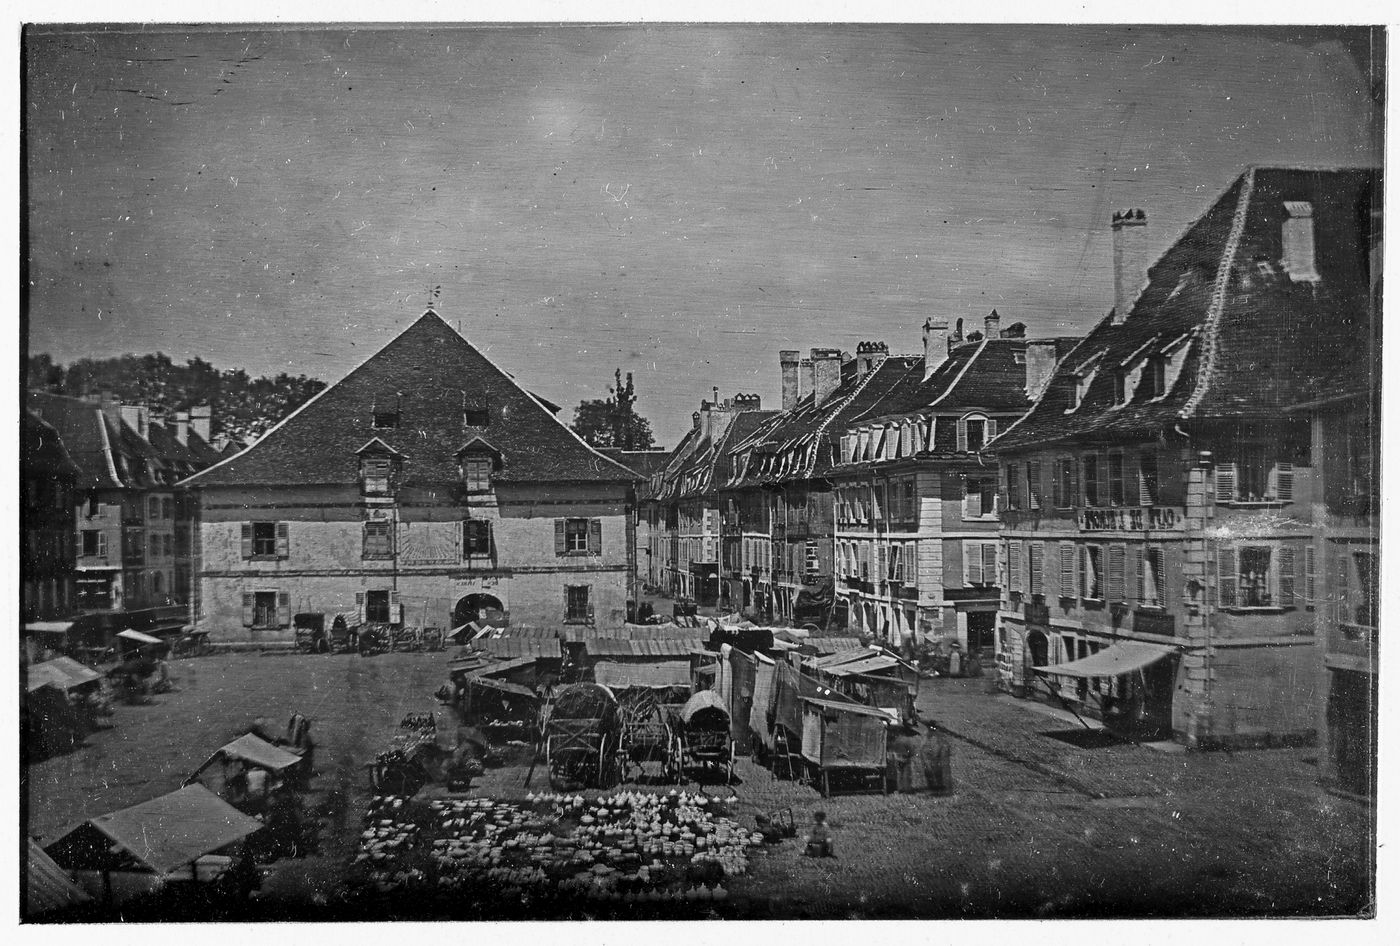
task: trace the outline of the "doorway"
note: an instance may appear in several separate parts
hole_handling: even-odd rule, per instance
[[[971,654],[976,653],[986,657],[990,657],[995,645],[996,611],[973,611],[967,613],[967,652]]]
[[[459,600],[454,608],[452,623],[454,628],[473,622],[501,627],[508,624],[502,602],[494,596],[482,593],[472,593]]]

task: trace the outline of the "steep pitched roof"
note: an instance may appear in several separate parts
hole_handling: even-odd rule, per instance
[[[1367,309],[1370,222],[1359,220],[1380,184],[1380,171],[1250,168],[1150,267],[1148,284],[1124,322],[1103,319],[1059,367],[1038,404],[1020,421],[1006,430],[989,446],[994,452],[1069,441],[1144,437],[1181,422],[1209,418],[1270,416],[1332,384],[1339,372],[1356,371],[1353,353],[1365,331],[1359,327]],[[1312,204],[1318,281],[1294,280],[1283,266],[1282,230],[1289,202]],[[1170,360],[1166,394],[1154,397],[1146,385],[1138,385],[1126,404],[1116,404],[1115,375],[1153,358]],[[1074,404],[1081,377],[1088,382],[1081,401]]]
[[[698,429],[693,429],[682,442],[684,449],[678,448],[674,462],[668,464],[662,477],[663,485],[656,498],[667,499],[704,494],[724,485],[732,474],[731,447],[749,436],[770,419],[778,415],[777,411],[743,410],[734,413],[717,435],[711,434],[707,436]]]
[[[57,431],[67,452],[80,471],[76,487],[81,488],[120,487],[124,485],[113,462],[111,452],[112,430],[99,405],[74,398],[37,391],[27,391],[26,396],[26,407]]]
[[[77,480],[81,472],[67,451],[56,429],[30,410],[24,410],[22,414],[22,463],[27,475]]]
[[[895,418],[919,411],[953,412],[974,409],[997,413],[1022,412],[1032,405],[1025,393],[1026,376],[1024,358],[1027,342],[1023,339],[985,339],[979,342],[957,346],[927,380],[923,379],[922,358],[890,390],[887,395],[861,415],[850,419],[852,425]]]
[[[484,436],[502,454],[503,464],[495,479],[514,482],[563,481],[624,482],[636,479],[635,474],[592,449],[553,416],[549,410],[430,310],[346,377],[329,386],[245,450],[186,481],[190,486],[345,484],[359,482],[358,449],[376,436],[402,455],[401,482],[406,485],[439,484],[459,480],[457,449],[474,436]],[[470,394],[473,407],[486,406],[489,422],[486,427],[464,426],[464,404]],[[374,412],[393,404],[400,415],[397,428],[374,428]]]
[[[790,411],[781,412],[743,441],[730,448],[735,455],[748,454],[748,460],[734,467],[727,486],[736,487],[818,478],[830,472],[832,465],[831,439],[846,427],[852,419],[866,414],[916,371],[922,371],[922,359],[914,356],[889,356],[862,376],[853,361],[843,365],[840,385],[820,404],[815,404],[812,395],[807,396]]]

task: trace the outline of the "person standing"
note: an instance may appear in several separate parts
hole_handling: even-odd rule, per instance
[[[933,723],[928,723],[929,732],[919,753],[928,788],[935,795],[950,795],[954,792],[951,766],[951,747],[945,736],[939,731]]]

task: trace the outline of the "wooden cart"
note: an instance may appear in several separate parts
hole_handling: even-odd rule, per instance
[[[575,787],[606,787],[617,779],[620,721],[616,697],[605,687],[590,683],[574,683],[560,689],[546,706],[542,725],[541,748],[549,773],[551,788],[570,790]]]
[[[858,704],[803,696],[802,701],[802,726],[801,755],[811,770],[823,796],[829,796],[832,776],[845,777],[853,776],[877,779],[884,793],[889,791],[887,775],[887,732],[891,717],[881,710]]]
[[[712,690],[700,690],[674,713],[671,722],[674,733],[672,766],[682,777],[687,770],[698,770],[702,776],[717,769],[724,772],[726,785],[733,780],[734,744],[731,734],[731,716],[722,698]]]

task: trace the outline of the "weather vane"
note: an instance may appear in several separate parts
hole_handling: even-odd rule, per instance
[[[441,286],[434,286],[429,292],[430,299],[429,301],[428,308],[431,312],[435,310],[435,306],[441,295]]]

